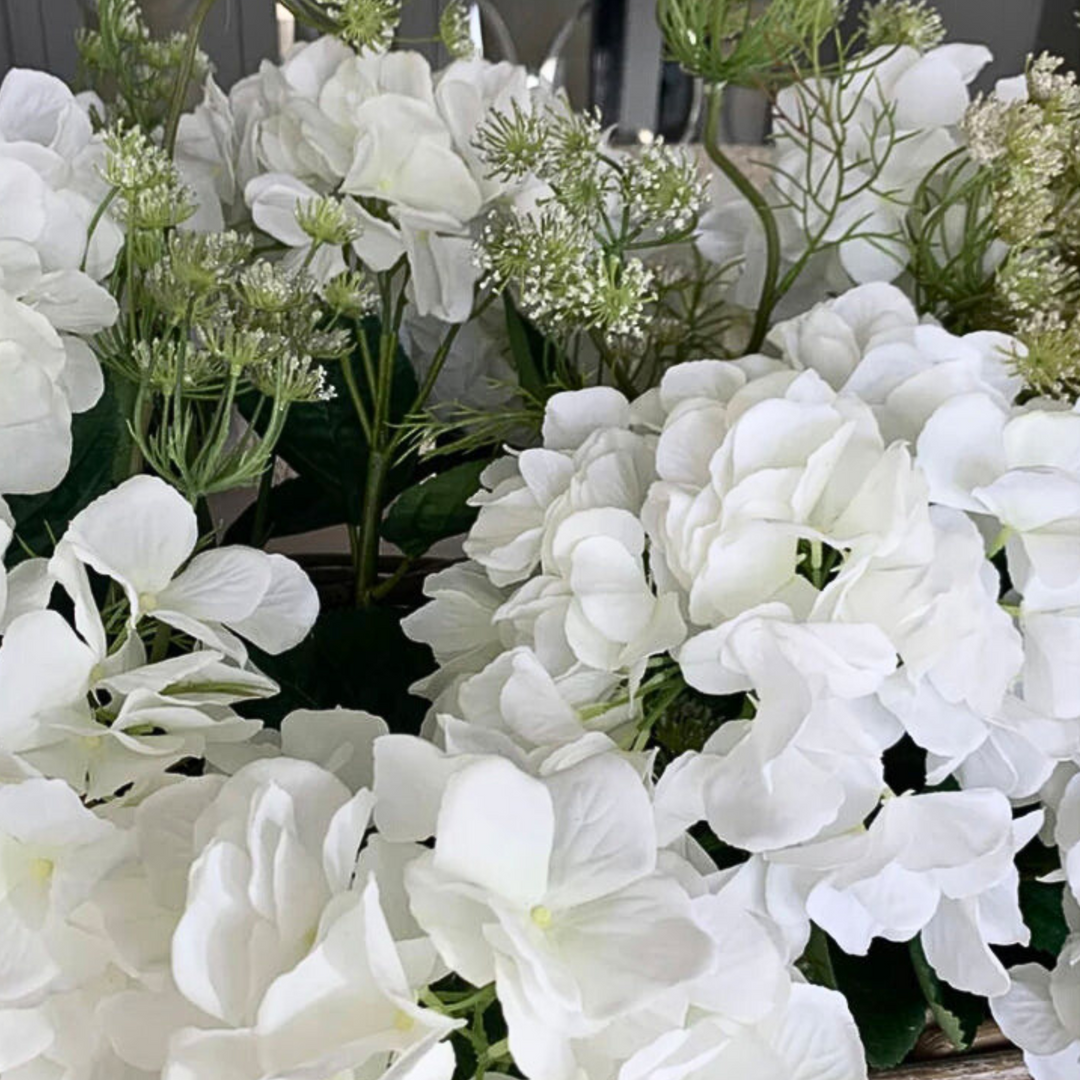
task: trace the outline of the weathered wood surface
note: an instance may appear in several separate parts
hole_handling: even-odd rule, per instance
[[[945,1034],[936,1026],[929,1027],[920,1038],[912,1056],[915,1060],[900,1068],[872,1074],[872,1080],[1030,1080],[1030,1074],[1023,1064],[1021,1054],[1007,1040],[995,1023],[988,1021],[977,1030],[970,1052],[959,1056]]]
[[[1008,1050],[982,1054],[966,1055],[950,1059],[938,1059],[911,1064],[898,1069],[872,1074],[873,1080],[1031,1080],[1031,1074],[1024,1065],[1020,1051]]]

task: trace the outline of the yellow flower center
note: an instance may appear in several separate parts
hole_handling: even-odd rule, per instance
[[[406,1033],[412,1030],[415,1025],[415,1021],[413,1017],[399,1009],[394,1019],[394,1025],[395,1029],[401,1032]]]
[[[156,595],[147,593],[139,594],[138,600],[139,606],[144,613],[151,613],[157,609],[158,603]]]
[[[49,880],[54,872],[55,866],[52,860],[45,858],[36,858],[30,864],[29,869],[29,873],[32,879],[38,882],[45,882]]]
[[[530,912],[530,917],[536,926],[542,930],[546,930],[551,926],[553,919],[553,915],[549,908],[543,905],[537,905],[532,908]]]

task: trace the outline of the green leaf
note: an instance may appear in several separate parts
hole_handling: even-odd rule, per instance
[[[965,1050],[971,1047],[979,1024],[986,1019],[988,1012],[985,1000],[947,985],[940,980],[926,958],[919,938],[909,941],[909,950],[916,975],[924,997],[939,1027],[957,1050]]]
[[[504,303],[511,354],[521,387],[537,401],[545,401],[551,392],[549,374],[544,368],[544,338],[518,311],[509,293],[504,293]]]
[[[369,608],[356,610],[323,610],[310,636],[296,648],[278,657],[251,650],[258,667],[280,684],[281,692],[277,697],[245,705],[242,711],[276,726],[291,711],[298,708],[328,709],[338,706],[367,710],[384,718],[394,732],[418,733],[427,704],[409,693],[408,685],[431,672],[430,650],[407,639],[399,624],[404,612],[391,608]]]
[[[837,988],[836,976],[831,956],[828,936],[819,926],[811,923],[811,931],[807,946],[801,958],[797,961],[796,966],[809,981],[817,985],[833,989]]]
[[[72,423],[73,447],[69,471],[58,487],[45,494],[30,496],[9,496],[7,500],[16,521],[16,533],[21,543],[12,544],[8,554],[13,563],[26,556],[22,544],[36,555],[51,555],[55,540],[65,531],[70,520],[93,500],[114,485],[114,462],[118,453],[126,446],[126,424],[119,405],[112,377],[107,376],[105,390],[101,399],[92,410],[75,416]]]
[[[1031,947],[1055,957],[1059,955],[1069,934],[1069,929],[1065,919],[1062,905],[1064,885],[1060,883],[1046,883],[1029,880],[1020,882],[1019,899],[1024,921],[1031,931]]]
[[[383,526],[383,537],[395,544],[408,556],[419,557],[438,541],[467,532],[475,520],[478,510],[467,505],[467,501],[480,487],[480,475],[488,464],[485,460],[461,464],[429,478],[403,492],[391,507]]]
[[[874,1068],[892,1068],[902,1063],[914,1047],[926,1024],[926,1004],[906,946],[876,939],[865,957],[848,956],[832,943],[829,949],[837,987],[847,999],[862,1040],[869,1065]]]

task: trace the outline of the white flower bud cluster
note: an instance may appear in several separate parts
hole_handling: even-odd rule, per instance
[[[315,244],[340,247],[351,242],[358,237],[360,230],[357,223],[340,201],[330,196],[315,197],[297,205],[296,220],[299,227]]]
[[[155,144],[141,129],[119,125],[106,132],[105,139],[107,153],[103,169],[104,180],[118,192],[127,224],[130,230],[162,231],[177,225],[191,217],[196,209],[191,191],[182,183],[178,170],[165,150]]]
[[[463,0],[449,0],[441,12],[439,23],[439,34],[440,40],[451,56],[457,59],[470,60],[476,57],[477,47],[473,39],[469,12]]]
[[[358,51],[385,52],[392,45],[401,17],[401,0],[333,0],[328,6],[333,17],[337,20],[339,37]]]
[[[698,220],[707,203],[707,183],[688,151],[667,146],[662,139],[658,139],[627,160],[626,201],[632,215],[637,220],[662,231],[682,233]]]
[[[869,47],[908,45],[923,51],[936,47],[943,41],[946,35],[946,28],[940,15],[927,0],[880,0],[865,7],[860,16]]]

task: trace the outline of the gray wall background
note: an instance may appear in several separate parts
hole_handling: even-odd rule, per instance
[[[982,80],[989,87],[998,76],[1019,72],[1027,53],[1047,49],[1064,55],[1073,67],[1080,67],[1080,33],[1075,18],[1076,0],[935,0],[955,40],[986,41],[995,53],[995,63]],[[487,0],[497,11],[516,47],[518,58],[535,69],[541,64],[560,28],[566,31],[564,77],[578,104],[587,104],[590,83],[597,85],[598,58],[591,42],[611,37],[613,14],[620,8],[620,0],[593,0],[593,16],[601,25],[591,27],[589,12],[575,20],[575,15],[589,6],[580,0]],[[0,76],[11,66],[43,67],[71,80],[76,75],[77,59],[73,38],[75,28],[82,25],[91,0],[0,0]],[[226,86],[255,69],[263,57],[277,57],[277,33],[273,0],[219,0],[207,22],[203,43],[216,65],[219,82]],[[653,0],[621,0],[626,17],[613,35],[622,39],[623,70],[634,72],[634,81],[620,80],[621,99],[613,110],[629,131],[654,107],[659,79],[660,43],[653,24]],[[403,37],[432,35],[443,0],[406,0]],[[195,0],[143,0],[156,32],[182,28]],[[854,20],[862,0],[853,0],[849,19]],[[648,70],[658,73],[655,82],[639,77]],[[489,36],[495,56],[499,53],[495,34]]]

